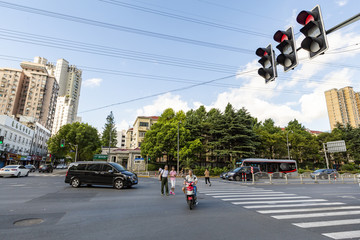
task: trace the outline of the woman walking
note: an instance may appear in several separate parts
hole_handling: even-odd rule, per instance
[[[173,194],[171,195],[175,195],[174,189],[175,191],[176,178],[177,172],[176,174],[175,168],[173,165],[172,169],[169,174],[170,176],[170,185],[171,183],[170,195]]]
[[[169,196],[168,183],[168,176],[169,172],[168,171],[168,167],[166,164],[163,170],[162,170],[160,174],[161,176],[161,195],[164,195],[164,186],[165,188],[165,192],[167,196]]]
[[[211,186],[210,177],[210,173],[207,167],[204,173],[205,177],[205,182],[206,186],[208,181],[209,182],[209,186]]]

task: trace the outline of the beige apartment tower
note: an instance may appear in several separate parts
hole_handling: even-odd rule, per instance
[[[345,125],[349,124],[353,127],[360,127],[360,118],[359,114],[360,106],[360,98],[359,93],[355,93],[352,87],[347,86],[341,89],[333,89],[325,91],[325,95],[328,113],[331,129],[332,130],[335,128],[337,123]]]

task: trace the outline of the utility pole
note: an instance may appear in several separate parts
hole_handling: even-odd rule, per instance
[[[177,174],[179,174],[179,126],[181,122],[181,121],[178,122],[177,141]]]
[[[109,136],[109,140],[108,155],[108,162],[110,162],[110,155],[111,141],[112,126],[111,124]]]
[[[290,159],[290,154],[289,147],[289,143],[288,136],[289,132],[293,132],[292,133],[294,132],[291,130],[287,132],[287,143],[288,157],[289,161]]]

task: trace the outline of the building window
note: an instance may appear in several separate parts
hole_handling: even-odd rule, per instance
[[[148,127],[149,125],[149,123],[147,122],[140,122],[139,125],[141,127]]]
[[[147,132],[139,132],[139,137],[145,137],[145,133]]]

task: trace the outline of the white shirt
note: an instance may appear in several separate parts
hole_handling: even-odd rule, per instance
[[[162,170],[161,174],[163,174],[160,176],[164,177],[168,177],[168,172],[169,174],[168,170]]]
[[[190,182],[194,182],[198,179],[197,178],[194,174],[192,176],[188,175],[185,177],[185,181]]]

